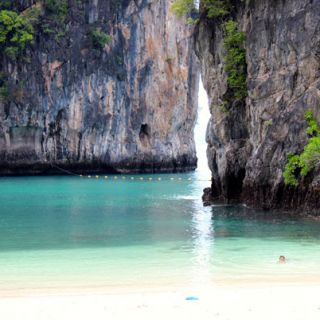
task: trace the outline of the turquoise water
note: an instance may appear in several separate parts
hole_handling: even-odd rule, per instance
[[[134,181],[127,176],[125,181],[120,175],[117,180],[110,176],[108,180],[73,177],[21,177],[0,179],[0,292],[16,290],[83,288],[124,288],[171,286],[193,286],[234,282],[286,280],[291,281],[320,280],[320,222],[303,218],[294,218],[251,210],[243,207],[223,207],[203,208],[200,200],[202,190],[209,182],[197,181],[202,178],[196,173],[189,174],[153,176],[153,181],[147,180],[150,176],[134,176]],[[284,265],[276,264],[279,255],[285,255],[289,261]]]

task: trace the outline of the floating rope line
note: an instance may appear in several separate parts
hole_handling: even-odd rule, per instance
[[[76,176],[80,176],[79,175],[72,172],[68,170],[62,168],[56,165],[55,165],[51,162],[50,161],[51,166],[61,171],[70,175]]]
[[[121,176],[121,178],[117,176],[104,176],[94,175],[96,176],[89,175],[77,174],[68,170],[62,168],[50,162],[51,166],[66,174],[83,178],[91,179],[94,178],[98,180],[98,179],[102,178],[105,180],[120,180],[118,179],[125,180],[137,181],[150,182],[164,181],[181,182],[191,181],[206,182],[211,182],[211,180],[209,179],[194,179],[190,177],[185,179],[181,177],[170,177],[166,178],[158,177],[145,177]]]
[[[177,178],[170,177],[166,178],[158,177],[144,177],[136,176],[138,177],[128,176],[120,176],[122,177],[116,176],[101,176],[95,175],[97,176],[85,175],[73,175],[78,176],[82,178],[86,178],[91,179],[94,177],[95,179],[99,179],[101,178],[105,180],[112,181],[127,181],[148,182],[159,182],[163,181],[172,182],[193,182],[191,181],[198,182],[211,182],[211,180],[209,179],[196,179],[190,177],[188,178],[177,177]]]

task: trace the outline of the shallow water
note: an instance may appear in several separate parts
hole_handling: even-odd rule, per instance
[[[152,182],[147,180],[150,176],[126,176],[126,181],[119,176],[116,181],[112,175],[107,180],[72,177],[36,177],[0,178],[0,292],[8,291],[56,288],[61,289],[83,287],[101,287],[105,288],[130,287],[185,286],[215,285],[226,283],[258,281],[314,281],[320,279],[320,231],[320,222],[301,218],[292,218],[270,212],[260,212],[241,207],[223,207],[203,208],[200,200],[202,188],[210,182],[198,181],[204,177],[196,173],[189,174],[152,176]],[[276,264],[279,255],[286,255],[288,262],[284,265]]]

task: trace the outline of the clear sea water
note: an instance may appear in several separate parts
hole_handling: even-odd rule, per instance
[[[147,180],[150,176],[134,176],[135,180],[110,177],[106,179],[70,177],[28,177],[0,178],[0,295],[35,292],[39,290],[52,291],[72,289],[134,290],[162,288],[215,286],[238,283],[244,285],[249,283],[294,282],[320,282],[320,222],[316,220],[290,217],[269,212],[260,212],[241,207],[227,207],[219,206],[204,208],[201,201],[202,189],[210,184],[207,180],[210,175],[206,162],[205,130],[209,115],[207,97],[200,83],[198,123],[195,130],[199,163],[198,172],[187,174],[152,176],[152,181]],[[280,255],[286,255],[287,263],[283,265],[276,264]]]
[[[153,176],[153,181],[145,180],[151,176],[134,176],[135,180],[109,177],[109,180],[72,177],[34,177],[0,178],[0,292],[39,289],[98,288],[128,288],[147,287],[219,285],[223,283],[260,281],[311,281],[320,280],[320,222],[304,218],[290,218],[283,215],[275,215],[270,212],[260,212],[241,207],[217,207],[204,208],[200,200],[202,189],[208,182],[200,181],[203,177],[197,173]],[[289,261],[284,265],[276,264],[280,255],[285,255]]]

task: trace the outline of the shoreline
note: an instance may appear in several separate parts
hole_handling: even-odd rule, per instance
[[[81,284],[69,287],[47,287],[12,289],[0,289],[0,300],[7,299],[36,298],[46,297],[69,296],[105,295],[124,295],[147,294],[157,294],[185,292],[195,292],[245,290],[265,289],[276,288],[317,287],[320,289],[320,277],[311,277],[295,279],[294,277],[286,279],[277,279],[273,277],[269,279],[261,279],[261,281],[254,279],[225,279],[216,281],[210,284],[192,284],[190,283],[186,285],[176,284],[171,285],[167,284],[162,285],[156,284],[138,286],[137,284],[131,285],[104,285],[98,286]]]
[[[209,286],[200,288],[181,288],[177,290],[173,289],[165,291],[142,291],[122,293],[118,292],[108,293],[95,290],[86,292],[61,292],[54,295],[46,294],[40,296],[6,297],[0,297],[0,318],[8,320],[22,319],[27,320],[54,319],[65,320],[74,319],[78,320],[92,318],[96,320],[103,319],[202,319],[294,319],[317,319],[320,315],[320,303],[318,299],[320,288],[319,284],[301,284],[291,285],[278,283],[274,285],[234,286],[213,287]]]

